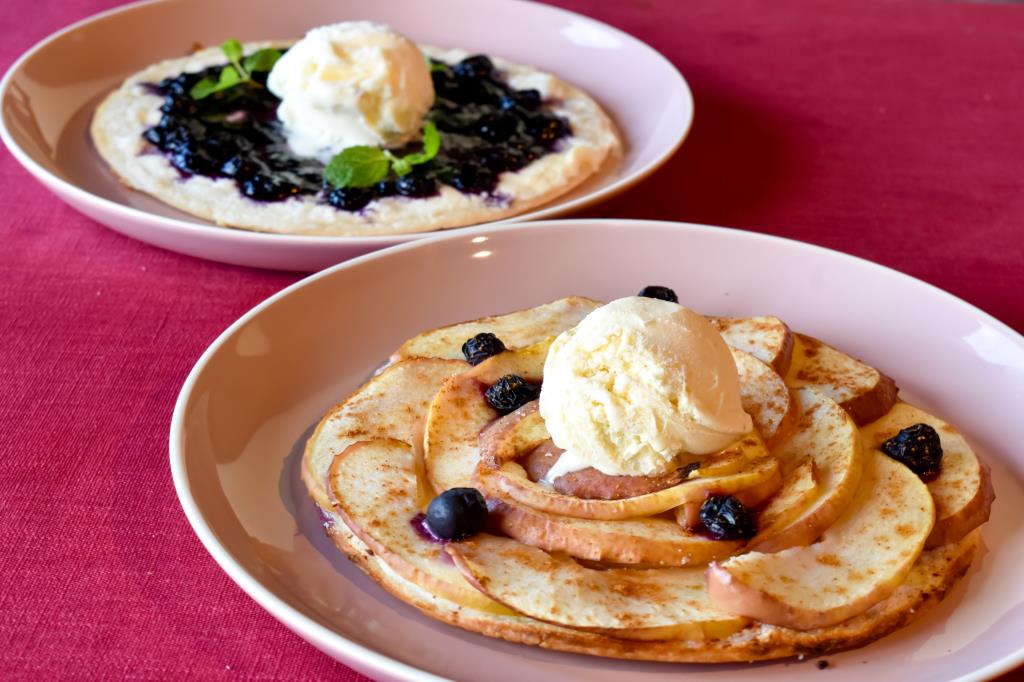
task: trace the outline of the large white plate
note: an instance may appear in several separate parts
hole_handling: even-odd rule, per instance
[[[662,680],[667,672],[700,672],[703,679],[744,680],[823,679],[814,662],[710,666],[640,664],[557,653],[488,639],[431,620],[385,593],[345,560],[326,539],[298,477],[300,453],[309,430],[327,409],[363,381],[400,342],[421,330],[579,293],[605,300],[634,293],[648,283],[674,286],[684,303],[701,311],[733,315],[778,314],[794,328],[832,342],[887,371],[915,401],[954,422],[993,466],[997,501],[983,535],[986,546],[968,576],[936,611],[904,630],[864,648],[830,657],[829,681],[982,679],[1024,661],[1024,590],[1020,589],[1024,554],[1024,493],[1019,482],[1024,474],[1024,338],[977,309],[929,285],[866,261],[798,242],[719,228],[636,221],[588,221],[525,224],[512,228],[479,228],[402,246],[353,260],[311,277],[270,298],[230,327],[202,356],[183,387],[174,414],[170,438],[171,464],[181,502],[200,539],[227,573],[274,616],[323,651],[379,679],[423,680],[438,676],[472,680]]]
[[[591,93],[610,113],[625,139],[625,155],[572,192],[532,212],[506,220],[512,222],[562,215],[612,196],[642,179],[667,160],[683,141],[693,120],[693,100],[685,80],[667,60],[647,45],[617,29],[584,16],[540,4],[500,0],[306,0],[284,4],[277,0],[157,0],[130,5],[79,22],[37,44],[13,65],[0,85],[0,134],[14,156],[44,185],[81,212],[124,234],[175,251],[219,261],[252,266],[311,271],[375,249],[422,238],[424,234],[380,237],[316,237],[264,234],[218,227],[122,186],[96,153],[88,137],[88,124],[97,103],[129,75],[160,60],[189,53],[195,43],[217,44],[230,37],[248,40],[296,38],[314,26],[355,18],[387,22],[420,42],[495,55],[551,71]]]

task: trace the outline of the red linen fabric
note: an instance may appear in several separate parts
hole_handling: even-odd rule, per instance
[[[349,680],[364,679],[308,646],[262,611],[224,575],[195,538],[177,504],[167,465],[167,436],[173,400],[191,365],[219,332],[243,312],[299,276],[209,263],[150,247],[109,231],[55,200],[4,152],[0,152],[0,546],[0,679]],[[876,260],[942,287],[1024,331],[1024,138],[1021,115],[1024,110],[1024,7],[950,2],[814,0],[646,0],[631,2],[560,0],[556,3],[611,23],[650,43],[681,68],[695,92],[697,117],[692,134],[676,157],[644,184],[587,214],[717,223],[800,239]],[[0,68],[57,28],[118,3],[111,0],[43,0],[0,3]]]

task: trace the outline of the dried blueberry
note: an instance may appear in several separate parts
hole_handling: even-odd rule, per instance
[[[502,377],[485,390],[485,398],[489,405],[499,412],[507,414],[538,398],[540,393],[541,384],[530,382],[517,375],[510,374]]]
[[[375,197],[369,189],[348,187],[332,190],[327,196],[327,200],[330,205],[341,210],[352,211],[357,211],[365,207]]]
[[[721,540],[747,539],[756,535],[756,527],[753,517],[744,505],[736,498],[730,495],[707,497],[700,509],[700,519],[706,530],[714,539]]]
[[[636,295],[643,297],[658,299],[674,303],[678,303],[678,298],[675,292],[670,288],[664,286],[654,285],[647,285]]]
[[[466,58],[456,64],[453,68],[453,72],[458,76],[466,78],[482,78],[490,76],[493,71],[493,64],[489,58],[483,55],[475,55]]]
[[[397,193],[403,196],[420,198],[431,196],[437,193],[437,182],[432,178],[411,173],[401,177],[396,181],[395,185]]]
[[[489,332],[484,332],[476,335],[467,340],[462,346],[462,352],[467,361],[474,366],[485,360],[506,350],[504,343],[495,335]]]
[[[920,477],[926,479],[935,477],[939,473],[943,452],[939,436],[933,427],[924,423],[918,423],[903,429],[895,436],[881,444],[881,450],[890,457],[904,464]]]
[[[474,488],[452,488],[444,492],[432,500],[428,507],[426,515],[426,524],[431,533],[444,540],[461,540],[476,534],[483,528],[488,512],[485,499],[481,493]]]

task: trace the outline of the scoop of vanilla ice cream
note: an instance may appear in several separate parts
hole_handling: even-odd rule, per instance
[[[344,148],[357,145],[392,146],[408,141],[418,135],[425,116],[434,102],[434,89],[426,58],[416,44],[387,26],[370,22],[345,22],[312,29],[277,61],[268,77],[267,86],[280,100],[277,117],[284,123],[289,145],[296,154],[307,157],[316,157],[325,162]]]
[[[721,336],[704,317],[678,304],[651,298],[631,297],[616,300],[590,313],[578,326],[557,336],[546,359],[539,408],[552,439],[581,469],[589,465],[607,475],[657,475],[677,467],[684,452],[691,461],[725,447],[752,430],[752,420],[741,408],[738,373],[731,353]]]

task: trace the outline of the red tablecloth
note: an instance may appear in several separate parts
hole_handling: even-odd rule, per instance
[[[179,510],[168,471],[166,441],[173,400],[192,363],[223,328],[261,299],[296,280],[298,276],[208,263],[152,248],[109,231],[56,201],[4,152],[0,154],[0,540],[0,679],[357,679],[355,674],[295,638],[232,584],[201,547]],[[559,0],[560,4],[616,25],[652,44],[679,67],[694,89],[698,119],[679,155],[643,185],[589,213],[722,224],[806,240],[875,260],[940,286],[1024,331],[1024,7],[1008,5],[831,0],[643,1]],[[111,0],[19,1],[0,4],[0,63],[4,68],[33,43],[63,25],[118,3]]]

